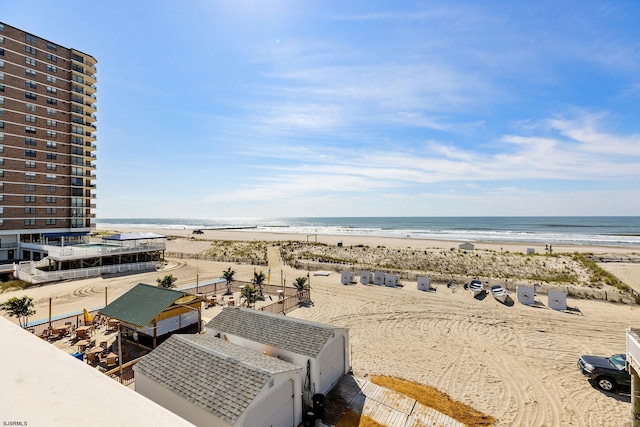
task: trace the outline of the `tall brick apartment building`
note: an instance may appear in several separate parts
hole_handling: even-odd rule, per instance
[[[96,94],[96,61],[92,56],[72,48],[68,48],[0,22],[0,263],[24,260],[37,260],[44,254],[34,249],[33,244],[69,243],[92,230],[95,206]]]

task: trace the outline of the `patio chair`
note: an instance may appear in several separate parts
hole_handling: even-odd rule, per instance
[[[116,366],[117,364],[117,356],[107,356],[106,360],[107,368],[108,369]]]

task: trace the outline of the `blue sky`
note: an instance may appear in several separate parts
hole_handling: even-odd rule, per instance
[[[328,216],[639,215],[640,202],[640,1],[349,1],[197,1],[59,2],[3,0],[1,21],[94,56],[98,61],[98,218],[152,217],[169,218]]]

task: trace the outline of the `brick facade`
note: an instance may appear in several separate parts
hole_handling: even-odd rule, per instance
[[[96,96],[96,60],[91,56],[71,48],[67,48],[4,23],[0,23],[0,207],[0,239],[13,233],[74,232],[90,231],[93,225],[95,202]]]

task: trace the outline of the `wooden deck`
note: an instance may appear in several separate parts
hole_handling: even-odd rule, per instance
[[[425,406],[413,399],[395,391],[376,385],[366,380],[358,379],[350,375],[345,375],[328,395],[325,405],[325,419],[321,422],[325,425],[335,425],[349,409],[361,415],[365,415],[383,425],[390,427],[414,427],[423,426],[446,427],[464,427],[464,424],[431,408]]]

